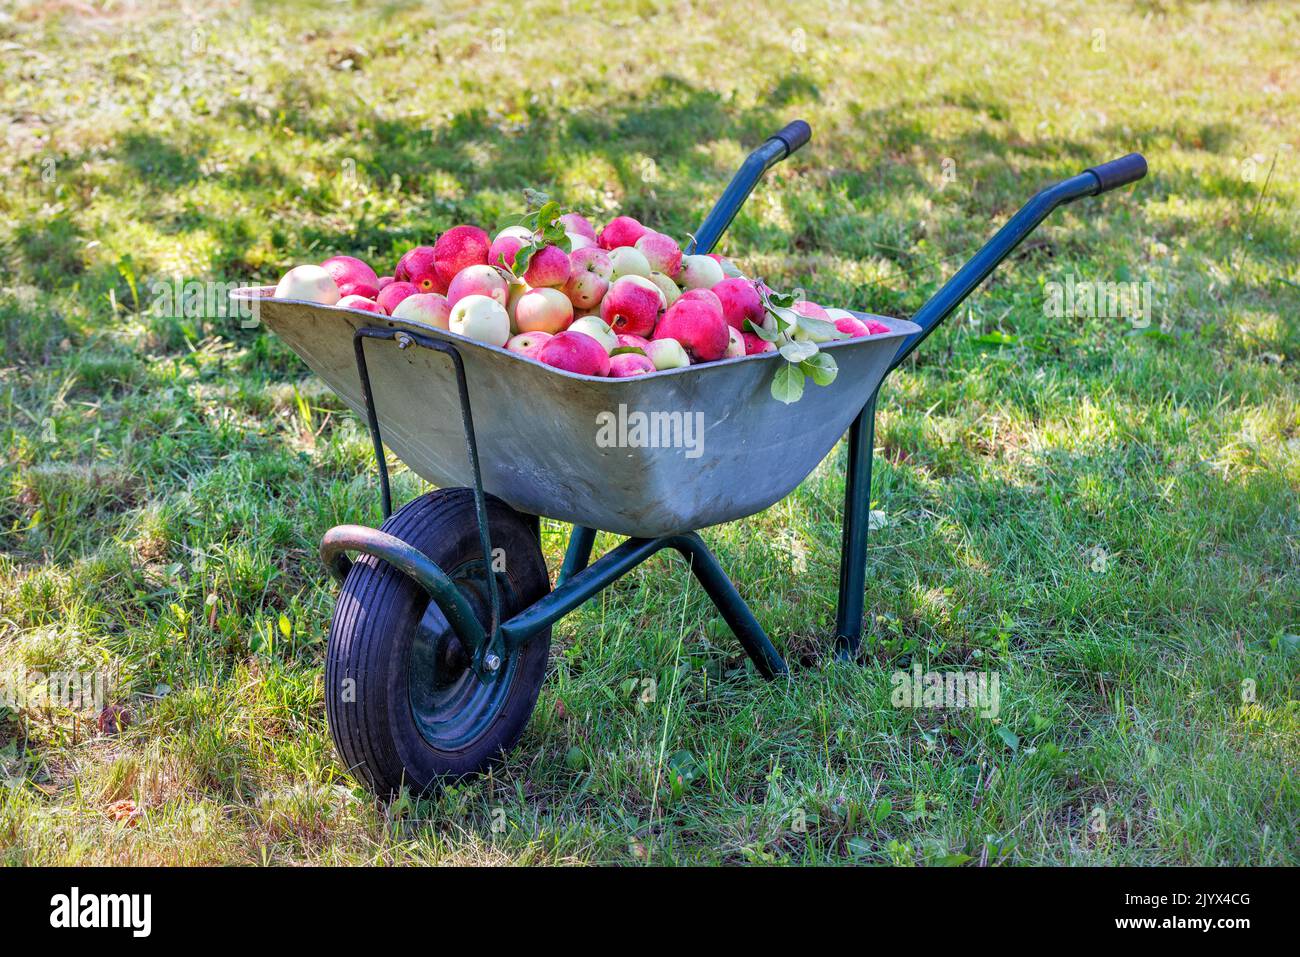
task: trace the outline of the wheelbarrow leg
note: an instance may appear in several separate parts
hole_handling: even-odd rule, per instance
[[[715,557],[696,532],[674,536],[671,544],[689,563],[693,573],[717,608],[763,677],[770,679],[788,673],[787,666]]]
[[[849,429],[844,518],[842,536],[836,633],[836,657],[841,660],[853,660],[858,653],[863,626],[866,554],[868,539],[876,395],[875,393]]]
[[[557,586],[588,567],[596,533],[596,529],[575,525],[572,529],[565,556],[561,569],[557,577]]]

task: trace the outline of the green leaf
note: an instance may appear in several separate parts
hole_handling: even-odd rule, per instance
[[[622,354],[635,354],[644,356],[646,354],[642,348],[633,346],[621,346],[615,348],[610,352],[610,356]]]
[[[777,400],[787,404],[791,404],[799,400],[803,393],[805,376],[803,371],[797,366],[782,362],[777,369],[774,375],[771,387],[771,393]]]
[[[887,797],[878,802],[873,809],[874,822],[878,825],[882,823],[889,815],[892,811],[892,803]]]
[[[703,774],[705,769],[694,755],[688,750],[678,750],[669,757],[667,763],[671,778],[676,788],[691,784]]]
[[[828,341],[839,339],[848,338],[848,335],[839,331],[832,322],[815,318],[799,315],[796,321],[799,329],[815,341]]]
[[[847,847],[850,855],[856,858],[862,858],[869,857],[872,853],[872,844],[867,840],[860,837],[856,837],[848,840]]]
[[[523,189],[526,205],[530,212],[535,212],[544,206],[548,200],[548,194],[547,193],[530,188]]]
[[[782,293],[772,290],[763,295],[764,302],[770,311],[775,307],[789,308],[795,301],[793,293]]]
[[[517,277],[522,277],[527,270],[533,256],[541,247],[535,242],[523,246],[515,253],[513,274]]]
[[[286,638],[290,638],[292,633],[292,626],[290,621],[286,615],[280,614],[278,621],[278,627],[281,634]]]
[[[837,366],[832,356],[822,352],[819,352],[799,364],[802,369],[819,386],[826,386],[835,380],[838,372]]]
[[[788,362],[798,364],[815,356],[819,352],[816,343],[805,340],[791,340],[780,346],[779,352]]]
[[[943,867],[953,867],[960,866],[965,864],[973,859],[971,855],[960,853],[952,853],[937,858],[933,862],[936,866]]]
[[[1019,748],[1019,737],[1005,725],[1000,725],[996,727],[996,732],[1001,740],[1014,752],[1018,752]]]
[[[751,320],[746,319],[747,330],[766,342],[775,342],[779,334],[775,329],[770,330],[764,325],[757,325]]]
[[[1279,650],[1285,654],[1290,654],[1300,650],[1300,635],[1287,633],[1279,633],[1270,643],[1274,650]]]

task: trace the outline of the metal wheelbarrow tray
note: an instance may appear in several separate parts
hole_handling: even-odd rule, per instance
[[[379,529],[346,524],[325,533],[320,556],[341,585],[326,655],[326,710],[336,747],[351,771],[381,796],[405,787],[420,791],[488,767],[514,746],[532,711],[547,665],[551,625],[662,548],[679,551],[763,677],[787,673],[785,662],[696,530],[757,513],[791,492],[845,435],[848,445],[835,646],[839,657],[853,659],[861,641],[875,403],[880,384],[1055,207],[1142,179],[1147,163],[1134,153],[1058,182],[1035,195],[908,321],[875,316],[890,332],[825,344],[840,369],[830,386],[812,386],[790,407],[770,397],[769,380],[783,359],[772,352],[619,380],[576,375],[430,327],[363,312],[271,298],[266,286],[236,292],[351,408],[366,418],[376,454],[385,524]],[[796,120],[750,154],[699,230],[692,252],[709,252],[765,171],[809,141],[808,124]],[[393,513],[384,444],[418,474],[439,487]],[[573,522],[566,555],[553,588],[540,545],[540,516]],[[604,436],[639,413],[645,422],[667,423],[674,441],[653,443],[654,434]],[[590,559],[597,529],[629,536],[593,563]]]
[[[659,537],[747,517],[784,498],[822,461],[870,398],[906,336],[920,331],[912,322],[872,316],[890,327],[891,333],[825,344],[840,368],[830,386],[809,386],[797,404],[789,407],[770,396],[769,382],[782,357],[773,352],[622,379],[600,378],[564,372],[511,352],[419,324],[363,312],[281,300],[261,301],[259,318],[306,361],[307,365],[361,417],[368,414],[355,352],[354,333],[363,328],[420,335],[456,346],[464,363],[485,491],[517,510],[633,537]],[[419,476],[440,487],[472,486],[456,380],[444,357],[430,350],[377,343],[367,348],[367,371],[384,443]],[[630,421],[654,426],[630,443],[607,445],[609,424]]]

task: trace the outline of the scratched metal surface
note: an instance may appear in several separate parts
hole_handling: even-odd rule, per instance
[[[875,316],[891,333],[823,345],[835,357],[840,373],[829,387],[808,384],[800,401],[789,407],[771,398],[769,385],[780,356],[751,356],[619,380],[567,374],[518,355],[416,323],[306,302],[270,299],[271,286],[236,291],[234,297],[254,300],[258,314],[348,406],[365,418],[353,347],[353,331],[361,326],[406,329],[461,346],[486,490],[518,510],[632,536],[653,537],[710,526],[758,513],[790,493],[833,448],[884,376],[903,338],[920,330],[910,321]],[[374,340],[365,347],[383,441],[412,470],[440,488],[471,484],[451,361],[431,350]],[[679,413],[702,427],[700,433],[681,433],[680,447],[606,446],[601,426],[623,406],[630,426],[638,421],[633,413]]]

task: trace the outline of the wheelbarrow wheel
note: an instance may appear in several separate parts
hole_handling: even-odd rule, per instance
[[[502,663],[493,681],[480,681],[442,612],[419,584],[383,560],[362,554],[347,574],[331,621],[326,666],[326,710],[333,741],[348,769],[381,796],[389,796],[405,786],[416,792],[486,769],[515,746],[534,708],[547,664],[551,630],[542,631]],[[544,596],[550,589],[546,566],[532,522],[497,499],[488,497],[489,532],[496,561],[483,562],[472,490],[462,488],[430,492],[406,505],[386,520],[381,529],[419,549],[442,568],[464,593],[486,630],[491,620],[486,576],[494,565],[504,620]]]

